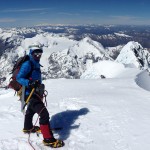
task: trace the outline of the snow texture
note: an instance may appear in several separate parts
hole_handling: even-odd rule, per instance
[[[51,116],[50,121],[52,127],[63,127],[62,130],[53,132],[55,137],[64,140],[66,146],[59,150],[100,150],[146,150],[150,149],[150,145],[149,141],[150,135],[149,128],[150,130],[150,103],[149,99],[150,95],[148,85],[150,82],[150,78],[146,71],[142,72],[135,68],[126,68],[116,63],[104,61],[95,65],[100,68],[109,68],[111,65],[115,71],[115,75],[112,74],[111,78],[99,79],[92,80],[90,79],[87,80],[79,79],[74,80],[58,79],[45,80],[46,89],[49,93],[47,98],[48,106],[47,108]],[[22,133],[24,116],[20,111],[20,102],[16,96],[14,96],[14,91],[1,89],[0,92],[0,99],[1,103],[0,108],[0,136],[0,150],[32,150],[32,149],[28,142],[28,135]],[[30,141],[36,150],[47,150],[52,148],[46,147],[42,144],[42,134],[38,138],[36,134],[31,134]],[[105,76],[110,76],[110,74],[105,71]],[[37,120],[37,114],[34,118],[34,122]]]
[[[99,43],[87,37],[79,41],[73,40],[62,35],[49,33],[44,32],[40,30],[30,29],[25,28],[20,30],[14,29],[13,29],[7,31],[3,29],[0,29],[0,38],[15,45],[15,49],[7,49],[0,59],[1,68],[0,75],[0,79],[7,78],[4,84],[8,83],[10,76],[9,74],[15,61],[18,57],[23,56],[25,52],[29,52],[28,46],[35,42],[40,42],[44,52],[42,56],[41,63],[43,65],[42,72],[44,74],[46,89],[49,93],[47,99],[48,106],[47,108],[51,116],[50,121],[52,127],[63,127],[63,129],[59,131],[54,131],[54,136],[65,141],[65,147],[59,149],[62,150],[119,150],[150,150],[150,145],[149,141],[150,135],[149,128],[150,130],[150,103],[149,99],[150,95],[150,77],[148,73],[150,58],[149,52],[145,49],[137,42],[131,41],[122,48],[121,46],[106,49]],[[24,115],[20,111],[20,102],[18,97],[14,96],[14,91],[7,89],[0,89],[0,99],[1,103],[0,108],[0,150],[28,150],[32,149],[28,142],[28,135],[22,133],[24,119]],[[52,148],[46,147],[41,143],[43,139],[42,135],[31,134],[30,141],[33,146],[36,150],[47,150]],[[110,56],[110,53],[113,57],[113,51],[120,52],[115,62]],[[27,34],[34,33],[37,34],[31,38],[26,38],[22,35],[17,33]],[[116,33],[117,36],[129,36],[122,33]],[[82,79],[70,80],[63,79],[68,78],[80,78]],[[38,116],[35,114],[33,121],[35,123]],[[46,78],[60,78],[58,79],[48,79]]]

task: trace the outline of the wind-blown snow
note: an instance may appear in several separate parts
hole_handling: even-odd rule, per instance
[[[150,112],[150,101],[149,99],[150,95],[149,91],[142,89],[145,85],[145,84],[150,82],[150,78],[145,78],[146,72],[142,73],[137,69],[131,68],[125,68],[118,65],[112,64],[118,73],[112,78],[101,80],[69,80],[63,79],[55,80],[48,80],[44,81],[47,90],[49,94],[47,98],[48,106],[47,108],[50,114],[51,118],[50,120],[52,127],[63,127],[63,129],[54,133],[54,137],[64,140],[66,146],[59,150],[99,150],[146,150],[150,149],[150,145],[149,141],[150,137],[150,118],[149,120]],[[28,135],[22,133],[24,115],[20,111],[20,103],[12,90],[0,90],[0,99],[1,103],[0,108],[0,136],[0,150],[28,150],[32,149],[28,143]],[[43,146],[42,141],[42,134],[38,138],[35,134],[31,134],[30,140],[36,150],[47,150],[52,148]],[[104,66],[109,68],[111,62],[103,62]],[[33,118],[35,123],[37,115]],[[141,83],[141,88],[136,84]],[[146,82],[143,82],[143,77]]]

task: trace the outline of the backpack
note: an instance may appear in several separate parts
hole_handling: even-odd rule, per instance
[[[14,66],[11,73],[9,74],[12,74],[12,78],[11,76],[10,81],[8,87],[13,89],[17,92],[21,90],[22,86],[21,84],[17,82],[16,78],[19,72],[21,67],[24,62],[30,60],[30,58],[28,57],[30,56],[26,55],[24,56],[19,58],[14,65]],[[31,70],[28,74],[26,78],[28,79],[30,76],[33,70],[32,67],[33,69],[33,63],[32,65],[31,61],[30,62],[31,64]]]

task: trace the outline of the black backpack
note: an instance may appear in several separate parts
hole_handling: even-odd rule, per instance
[[[10,81],[8,87],[14,89],[17,93],[22,87],[22,85],[21,84],[17,82],[16,78],[18,73],[19,73],[21,67],[24,62],[30,60],[30,58],[28,57],[30,56],[26,55],[24,56],[19,58],[16,62],[13,68],[11,73],[9,74],[12,74],[12,78],[11,76]],[[33,69],[33,63],[32,65],[31,61],[30,62],[31,64],[31,70],[28,74],[26,78],[28,79],[30,76],[33,70],[32,67]]]

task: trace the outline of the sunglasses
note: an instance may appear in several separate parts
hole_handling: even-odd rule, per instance
[[[33,55],[37,56],[41,56],[43,54],[41,53],[34,53]]]

